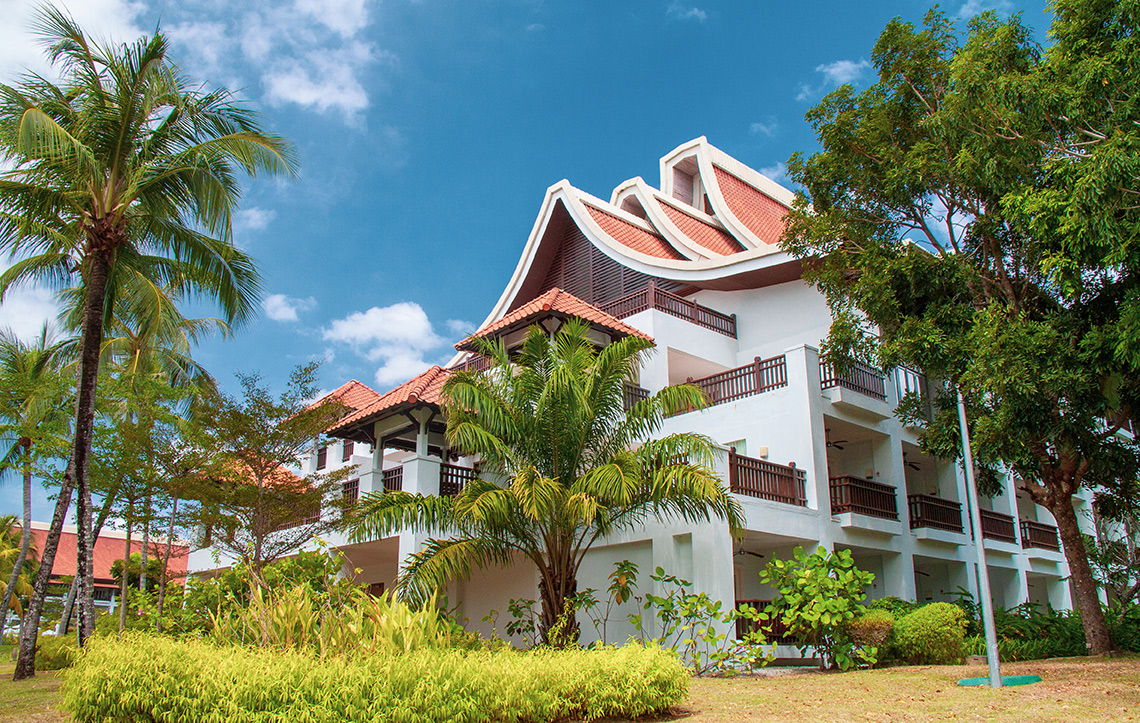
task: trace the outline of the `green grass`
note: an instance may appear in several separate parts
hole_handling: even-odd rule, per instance
[[[31,680],[18,683],[12,682],[11,677],[15,666],[10,660],[10,650],[12,646],[4,646],[5,650],[0,651],[3,657],[0,661],[0,723],[60,723],[70,720],[69,716],[57,710],[58,689],[61,683],[58,671],[50,672],[40,672]]]
[[[934,721],[982,721],[998,723],[1099,723],[1106,721],[1140,721],[1140,657],[1109,659],[1080,658],[1005,664],[1003,674],[1041,674],[1043,683],[995,691],[987,688],[957,688],[958,678],[986,675],[984,667],[949,666],[896,668],[842,674],[807,672],[777,677],[743,677],[724,679],[694,679],[691,684],[689,700],[671,716],[655,720],[681,720],[697,723],[733,723],[758,720],[780,720],[801,723],[832,723],[836,721],[868,721],[874,723],[904,723]],[[0,665],[0,723],[63,723],[69,718],[54,709],[60,680],[57,673],[38,673],[31,682],[13,683],[10,679],[13,667],[6,657]]]

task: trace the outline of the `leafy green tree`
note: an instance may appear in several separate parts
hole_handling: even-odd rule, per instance
[[[887,26],[871,53],[880,81],[859,94],[844,85],[808,113],[823,148],[808,158],[792,156],[788,174],[806,190],[797,198],[784,238],[785,249],[808,262],[804,276],[826,294],[834,319],[825,352],[840,360],[854,356],[889,367],[902,364],[919,368],[965,395],[985,493],[997,493],[996,472],[1006,470],[1031,500],[1053,513],[1063,543],[1074,599],[1083,621],[1091,652],[1103,652],[1112,646],[1072,502],[1081,487],[1114,488],[1136,478],[1137,448],[1131,439],[1119,434],[1137,378],[1133,369],[1114,356],[1106,339],[1115,325],[1113,272],[1088,266],[1079,293],[1071,294],[1053,276],[1058,241],[1028,220],[1017,200],[1047,182],[1052,154],[1041,144],[1012,142],[992,132],[994,105],[986,100],[1022,85],[1046,63],[1028,28],[1015,16],[1003,21],[988,13],[973,19],[965,39],[942,14],[932,10],[921,29],[896,19]],[[959,456],[959,433],[954,394],[939,393],[921,441],[926,451],[948,459]],[[918,400],[910,397],[900,406],[899,415],[918,422]]]
[[[875,663],[874,651],[858,649],[841,634],[846,624],[865,612],[866,587],[874,580],[874,574],[857,569],[849,550],[828,551],[822,547],[811,553],[805,553],[801,547],[795,547],[793,560],[773,560],[760,575],[761,581],[772,586],[779,594],[764,612],[785,625],[793,636],[803,641],[803,649],[815,649],[823,669],[834,665],[846,670],[862,662]]]
[[[349,467],[323,472],[302,473],[303,463],[325,431],[347,411],[339,402],[326,399],[318,403],[308,402],[318,395],[315,383],[316,363],[295,368],[285,391],[276,396],[257,375],[237,375],[243,391],[240,399],[218,391],[203,393],[193,413],[201,431],[197,439],[200,448],[214,451],[217,460],[203,475],[213,481],[212,489],[204,489],[197,521],[210,537],[203,544],[211,544],[244,563],[258,580],[262,569],[282,556],[294,553],[321,533],[340,527],[343,505],[329,503],[340,498],[342,482],[353,472]]]
[[[37,76],[26,76],[18,86],[0,85],[0,154],[15,167],[0,178],[0,249],[22,259],[0,277],[0,296],[15,284],[32,281],[83,288],[84,305],[76,419],[72,458],[44,551],[44,569],[51,569],[62,523],[75,486],[81,563],[81,640],[90,633],[93,613],[88,531],[91,526],[87,480],[101,344],[109,304],[108,291],[120,288],[117,279],[132,272],[167,285],[180,298],[192,295],[218,301],[228,322],[242,323],[256,312],[260,282],[253,261],[232,243],[231,216],[240,196],[237,172],[286,171],[293,155],[285,140],[263,132],[254,113],[236,104],[228,90],[200,90],[167,60],[167,40],[160,32],[122,47],[91,41],[69,16],[51,7],[41,9],[36,29],[64,78],[58,85]],[[42,571],[29,614],[33,624],[22,640],[16,679],[33,675],[34,637],[48,575]]]
[[[24,544],[24,532],[28,525],[21,525],[22,530],[18,536],[15,530],[17,522],[16,516],[0,517],[0,587],[4,597],[4,615],[0,617],[0,640],[3,640],[6,621],[6,613],[10,610],[18,616],[23,616],[23,606],[21,599],[28,599],[32,591],[31,580],[35,573],[37,567],[34,557],[34,550]]]
[[[0,331],[0,440],[7,448],[0,459],[0,476],[18,469],[23,481],[23,515],[21,539],[0,604],[0,631],[4,630],[12,599],[31,544],[31,511],[32,481],[38,466],[48,460],[61,457],[66,453],[66,438],[68,431],[70,384],[60,370],[59,346],[51,341],[46,324],[36,340],[29,344],[20,340],[9,330]]]
[[[667,412],[704,406],[700,390],[688,385],[669,387],[625,410],[622,386],[632,379],[653,342],[630,336],[597,350],[582,321],[570,320],[554,336],[534,326],[515,355],[509,356],[502,343],[481,342],[479,351],[495,360],[492,369],[481,373],[456,372],[443,386],[450,449],[481,458],[483,471],[506,481],[506,487],[480,477],[453,497],[403,493],[370,494],[362,500],[352,539],[374,539],[407,529],[438,535],[409,557],[396,585],[403,597],[423,602],[449,580],[468,575],[473,567],[508,566],[523,558],[534,564],[539,574],[542,641],[558,646],[575,642],[580,632],[570,602],[577,593],[577,570],[590,547],[603,537],[654,519],[678,519],[690,522],[724,520],[735,530],[742,524],[739,507],[710,468],[715,450],[710,440],[696,434],[674,434],[654,439]]]

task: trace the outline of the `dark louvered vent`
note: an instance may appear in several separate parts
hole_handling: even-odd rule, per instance
[[[677,292],[684,286],[678,282],[655,278],[628,268],[613,260],[589,241],[577,226],[567,223],[567,229],[539,293],[543,293],[555,287],[560,288],[589,303],[597,305],[612,301],[645,287],[651,279],[655,281],[657,288]]]

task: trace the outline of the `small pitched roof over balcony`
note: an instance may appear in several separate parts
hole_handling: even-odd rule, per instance
[[[563,320],[570,318],[579,318],[616,339],[633,335],[653,342],[651,337],[561,289],[554,288],[519,307],[500,319],[489,324],[454,346],[461,351],[474,351],[476,347],[474,340],[480,338],[493,338],[502,336],[552,318]]]
[[[324,396],[319,401],[329,399],[337,401],[354,411],[362,409],[380,398],[380,394],[361,382],[353,379]]]
[[[348,415],[328,430],[331,435],[373,442],[367,428],[373,423],[383,418],[409,411],[414,408],[427,406],[439,410],[442,387],[450,373],[447,369],[437,366],[433,366],[410,380],[374,400],[362,408]]]

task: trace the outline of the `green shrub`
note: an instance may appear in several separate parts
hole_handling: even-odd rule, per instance
[[[1110,616],[1110,631],[1116,645],[1124,650],[1135,652],[1140,652],[1140,605],[1132,605],[1122,610],[1116,610],[1114,615]]]
[[[901,659],[912,664],[953,664],[961,661],[964,656],[964,645],[966,618],[960,607],[949,603],[938,602],[923,606],[898,620],[894,628],[894,644]]]
[[[865,613],[851,621],[847,626],[847,634],[852,644],[858,647],[867,646],[882,649],[886,644],[892,633],[895,623],[895,615],[884,609],[870,609]]]
[[[180,721],[308,721],[312,723],[371,721],[551,721],[567,718],[631,717],[658,714],[681,702],[687,693],[688,675],[675,656],[658,648],[635,646],[584,650],[462,651],[451,649],[421,649],[403,655],[359,654],[321,659],[309,652],[214,645],[210,642],[129,632],[120,640],[97,637],[65,679],[61,704],[78,723],[153,720]]]
[[[902,599],[896,596],[889,596],[878,599],[871,603],[868,608],[872,610],[884,610],[888,612],[892,615],[895,621],[921,607],[919,603]]]
[[[39,671],[46,671],[59,670],[71,667],[77,659],[79,654],[75,639],[70,636],[58,636],[40,635],[36,646],[35,669]]]

